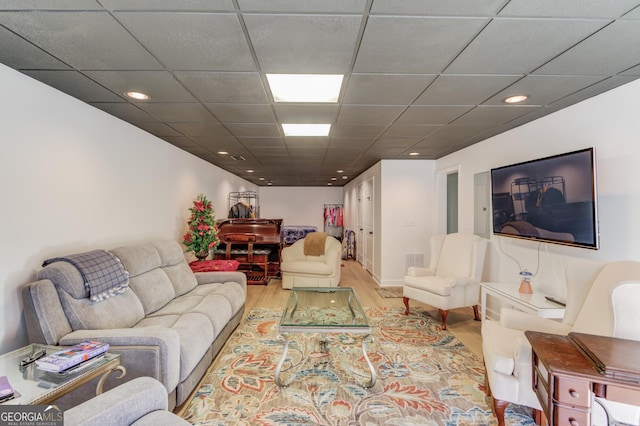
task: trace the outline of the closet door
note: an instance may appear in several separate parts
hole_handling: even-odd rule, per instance
[[[364,182],[365,186],[364,203],[364,209],[365,215],[364,219],[365,241],[365,254],[364,252],[365,261],[364,265],[366,270],[373,274],[374,262],[374,201],[373,196],[374,182],[372,178]]]
[[[356,242],[356,259],[360,264],[364,266],[364,222],[364,182],[357,186],[357,219]]]

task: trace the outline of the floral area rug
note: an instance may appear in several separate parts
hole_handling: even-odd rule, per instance
[[[406,317],[399,308],[365,308],[373,331],[373,343],[369,337],[366,342],[367,352],[377,372],[377,383],[368,390],[358,385],[354,377],[363,382],[369,369],[361,352],[361,336],[341,334],[291,334],[288,353],[282,374],[284,378],[297,370],[290,384],[282,389],[274,383],[274,372],[282,354],[284,340],[277,331],[281,311],[255,308],[232,335],[211,368],[208,375],[183,414],[187,421],[196,425],[372,425],[497,425],[484,392],[484,369],[480,360],[426,313],[414,310]],[[530,410],[524,407],[510,405],[506,413],[506,425],[534,425]]]
[[[400,287],[381,287],[377,288],[378,292],[382,298],[399,298],[403,297],[403,287],[399,286]]]

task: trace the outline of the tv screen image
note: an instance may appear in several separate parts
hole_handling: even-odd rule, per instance
[[[599,248],[597,206],[595,152],[593,148],[538,159],[497,168],[491,170],[493,218],[493,234],[595,249]]]

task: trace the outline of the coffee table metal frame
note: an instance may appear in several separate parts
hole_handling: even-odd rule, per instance
[[[365,342],[368,338],[373,342],[372,331],[365,313],[352,287],[328,288],[294,287],[291,292],[280,321],[278,332],[284,336],[284,349],[275,371],[275,383],[281,387],[286,387],[292,382],[304,362],[300,363],[298,369],[292,372],[287,380],[281,378],[282,368],[287,358],[290,334],[297,333],[309,333],[332,334],[338,333],[362,335],[361,345],[362,353],[370,372],[370,378],[362,382],[353,374],[353,369],[347,368],[359,385],[365,388],[370,388],[374,386],[377,380],[375,369],[368,356]],[[327,316],[322,314],[324,310],[331,310],[342,314],[347,321],[340,321],[337,316]],[[323,352],[328,352],[328,342],[325,338],[320,343]]]

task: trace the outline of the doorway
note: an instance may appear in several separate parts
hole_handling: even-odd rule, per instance
[[[446,224],[447,234],[458,232],[458,172],[447,174],[446,185]]]

